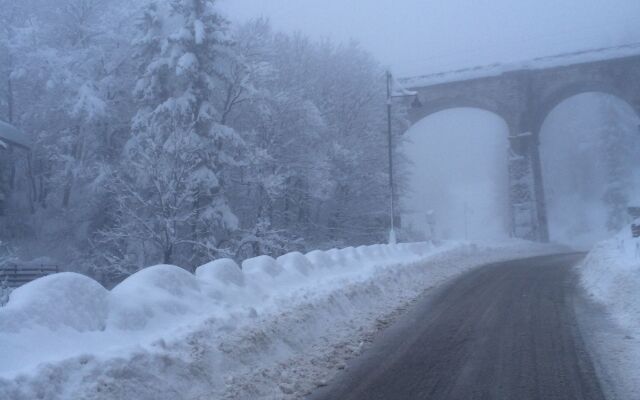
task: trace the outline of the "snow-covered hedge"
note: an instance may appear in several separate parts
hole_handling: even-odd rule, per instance
[[[297,252],[281,256],[277,260],[265,255],[244,261],[241,268],[231,259],[216,260],[200,267],[192,274],[177,266],[159,265],[144,269],[130,276],[110,291],[92,279],[75,273],[61,273],[38,279],[13,291],[7,304],[0,308],[0,351],[4,358],[0,363],[0,375],[14,368],[18,370],[33,363],[72,356],[83,352],[104,351],[98,345],[114,348],[154,339],[159,335],[208,318],[226,319],[233,315],[256,315],[294,292],[324,285],[338,285],[364,279],[385,266],[415,261],[434,250],[433,244],[378,245],[310,252],[307,256]],[[30,350],[26,352],[19,347],[30,337],[44,347],[48,343],[64,342],[66,344],[39,354]],[[81,338],[80,342],[72,343],[74,337]]]
[[[51,330],[56,330],[63,327],[81,331],[89,331],[104,330],[108,313],[108,298],[109,292],[97,282],[90,278],[76,273],[60,273],[40,278],[13,291],[10,295],[10,300],[5,307],[0,308],[0,332],[18,332],[22,330],[37,328],[45,328]]]
[[[415,260],[430,251],[433,245],[423,244],[378,245],[329,250],[325,252],[315,251],[306,256],[298,252],[290,253],[275,259],[268,256],[261,256],[243,261],[241,269],[232,259],[220,259],[197,268],[195,275],[177,266],[159,265],[144,269],[130,276],[109,292],[93,279],[74,273],[61,273],[38,279],[15,290],[11,295],[8,304],[0,309],[0,332],[16,332],[36,327],[57,330],[64,328],[80,331],[130,330],[160,329],[175,326],[178,321],[201,315],[223,315],[231,309],[257,308],[271,297],[279,296],[308,285],[317,285],[323,280],[342,274],[366,273],[368,267]]]
[[[174,266],[162,265],[148,268],[132,276],[109,292],[87,277],[71,274],[55,275],[18,289],[7,306],[0,308],[0,399],[29,400],[36,398],[44,400],[86,399],[101,400],[162,400],[214,398],[291,400],[304,397],[311,390],[338,372],[345,361],[362,350],[362,344],[401,310],[423,293],[474,267],[503,260],[562,251],[558,248],[515,241],[497,244],[444,243],[436,246],[426,243],[389,246],[384,245],[290,254],[277,258],[259,257],[245,262],[242,269],[231,260],[217,260],[199,267],[194,275]]]

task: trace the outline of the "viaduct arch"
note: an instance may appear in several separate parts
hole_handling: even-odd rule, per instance
[[[403,79],[399,81],[407,88],[418,93],[419,106],[411,108],[409,115],[412,124],[432,114],[447,109],[461,107],[479,108],[496,114],[504,119],[509,129],[510,154],[509,159],[509,190],[512,234],[517,237],[542,241],[549,241],[548,225],[539,148],[539,137],[541,128],[549,113],[563,101],[578,94],[590,92],[600,92],[613,95],[625,101],[640,115],[640,44],[590,50],[534,59],[527,62],[515,64],[498,64]]]

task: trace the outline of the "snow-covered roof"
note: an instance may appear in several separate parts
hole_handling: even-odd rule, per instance
[[[31,143],[27,136],[23,133],[13,126],[0,120],[0,142],[5,142],[14,145],[26,148],[31,148]]]
[[[398,80],[405,86],[412,88],[423,87],[452,82],[469,80],[502,75],[507,72],[523,70],[536,70],[608,60],[640,55],[640,43],[636,43],[613,47],[585,50],[549,56],[540,57],[525,61],[493,64],[430,74],[414,77],[406,77]]]

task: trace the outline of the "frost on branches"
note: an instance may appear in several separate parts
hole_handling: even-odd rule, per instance
[[[384,72],[371,56],[356,44],[336,45],[326,41],[315,42],[299,34],[275,33],[265,19],[232,26],[219,15],[214,0],[150,0],[143,3],[114,0],[0,1],[0,51],[8,57],[0,57],[0,116],[28,134],[35,146],[29,157],[0,148],[0,194],[5,200],[5,215],[0,217],[0,240],[10,240],[18,258],[46,256],[66,269],[92,275],[108,286],[147,265],[169,262],[188,269],[224,255],[238,261],[264,253],[275,257],[291,251],[376,243],[385,239],[388,226],[388,203]],[[403,107],[397,105],[395,132],[403,131]],[[402,181],[402,165],[397,165],[397,180]]]
[[[142,74],[136,83],[134,95],[140,108],[132,122],[132,135],[125,148],[124,163],[116,175],[112,193],[115,204],[115,227],[101,232],[99,240],[114,247],[104,265],[115,266],[129,273],[135,271],[140,265],[160,259],[165,264],[195,265],[218,256],[220,242],[229,237],[229,232],[237,228],[238,222],[227,201],[222,173],[226,167],[239,164],[236,156],[243,141],[233,129],[220,123],[221,114],[214,104],[214,97],[221,82],[217,78],[224,47],[229,45],[226,39],[226,24],[214,10],[212,1],[171,1],[169,12],[163,15],[157,2],[150,4],[140,25],[140,37],[136,40],[137,56]]]

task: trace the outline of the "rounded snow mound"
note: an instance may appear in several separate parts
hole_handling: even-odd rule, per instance
[[[430,242],[422,242],[420,243],[411,243],[401,244],[398,246],[405,251],[411,254],[415,254],[417,256],[421,256],[425,255],[434,250],[434,245]]]
[[[51,275],[37,279],[17,289],[11,293],[9,303],[0,309],[0,332],[16,332],[24,328],[35,327],[56,330],[64,328],[68,328],[80,331],[95,331],[104,329],[108,313],[108,298],[109,292],[95,280],[77,273],[66,272]]]
[[[357,250],[353,247],[347,247],[340,250],[339,251],[342,262],[348,265],[356,263],[360,260],[360,255]]]
[[[197,268],[195,274],[198,279],[207,283],[215,283],[232,284],[238,286],[244,286],[244,276],[238,264],[232,259],[225,258],[212,261]]]
[[[330,256],[326,254],[326,252],[318,250],[314,250],[306,254],[306,258],[315,266],[318,268],[329,268],[332,266],[333,262]]]
[[[109,318],[109,324],[119,329],[132,330],[139,330],[145,328],[152,320],[156,323],[163,325],[169,324],[177,316],[185,316],[193,312],[205,303],[195,276],[180,267],[169,265],[159,265],[146,268],[130,276],[118,285],[112,289],[110,296],[111,314]]]
[[[345,267],[348,260],[347,261],[344,254],[341,250],[337,249],[330,249],[325,252],[326,256],[331,260],[332,266],[337,267],[341,267],[339,268]]]
[[[281,274],[283,271],[282,267],[278,265],[275,259],[269,256],[264,255],[256,257],[245,260],[242,264],[242,269],[245,273],[250,274],[266,274],[273,278],[274,278]]]
[[[361,246],[355,249],[356,251],[362,261],[372,263],[378,263],[385,260],[387,256],[384,249],[384,245],[371,245],[369,246]]]
[[[294,272],[304,276],[309,276],[309,275],[313,269],[313,265],[308,258],[299,252],[292,252],[281,256],[277,258],[277,263],[286,271],[290,272]]]

